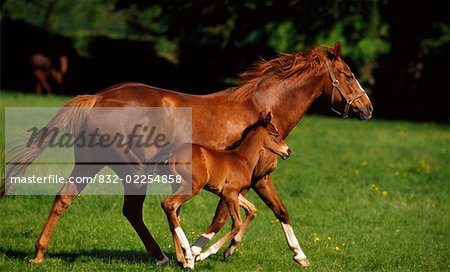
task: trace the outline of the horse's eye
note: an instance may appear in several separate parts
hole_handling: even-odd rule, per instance
[[[351,76],[346,76],[346,79],[349,83],[352,79],[353,81],[353,75],[349,75]]]

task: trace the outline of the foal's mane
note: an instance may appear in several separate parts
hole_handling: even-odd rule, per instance
[[[240,146],[247,136],[250,131],[254,130],[260,126],[266,127],[267,126],[267,122],[264,119],[260,118],[256,122],[252,124],[245,128],[243,132],[241,134],[241,138],[229,146],[225,147],[225,150],[231,150],[235,149]]]
[[[279,57],[268,61],[262,59],[254,64],[252,68],[244,73],[240,74],[241,81],[238,87],[232,89],[230,94],[233,98],[237,99],[246,97],[258,89],[259,85],[263,83],[269,77],[274,77],[279,80],[292,79],[295,74],[295,79],[303,78],[312,74],[316,74],[322,65],[326,62],[328,54],[333,54],[333,47],[325,46],[315,46],[310,49],[303,52],[299,52],[291,54],[281,53]]]

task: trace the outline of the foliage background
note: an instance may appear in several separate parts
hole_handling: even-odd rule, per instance
[[[54,56],[61,54],[70,55],[71,64],[65,91],[71,94],[97,91],[110,85],[126,81],[137,81],[192,93],[208,93],[237,83],[237,74],[244,71],[259,58],[272,58],[279,52],[293,52],[306,49],[316,44],[333,44],[338,40],[343,43],[344,55],[374,99],[376,115],[391,118],[448,121],[448,52],[450,40],[448,2],[443,0],[426,1],[422,0],[367,0],[361,1],[343,0],[325,1],[299,0],[185,1],[73,0],[7,0],[2,2],[2,87],[14,89],[33,90],[33,82],[27,64],[31,53],[41,52]]]

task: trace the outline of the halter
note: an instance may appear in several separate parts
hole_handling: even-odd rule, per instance
[[[327,66],[331,80],[332,84],[331,95],[331,110],[333,111],[344,118],[347,118],[350,107],[353,102],[361,97],[366,94],[365,93],[363,89],[361,93],[360,93],[353,96],[349,98],[348,99],[347,94],[344,93],[339,86],[339,82],[336,78],[329,62],[327,60]],[[334,90],[337,89],[342,98],[346,101],[346,104],[343,113],[333,107],[334,101]]]

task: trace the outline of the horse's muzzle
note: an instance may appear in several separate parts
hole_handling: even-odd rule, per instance
[[[282,153],[281,156],[282,159],[285,160],[291,155],[291,149],[289,149],[285,152],[287,153]]]
[[[361,106],[357,108],[357,112],[356,115],[359,120],[368,120],[372,118],[373,108],[373,107],[371,104],[366,106]]]

